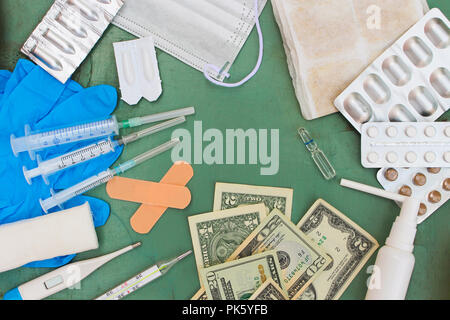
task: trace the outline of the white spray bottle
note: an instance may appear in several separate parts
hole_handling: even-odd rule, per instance
[[[366,296],[365,300],[404,300],[405,298],[415,263],[413,252],[417,223],[417,216],[420,205],[420,201],[416,199],[389,192],[384,190],[344,179],[341,179],[341,185],[347,187],[403,203],[402,204],[401,211],[393,224],[389,235],[384,246],[379,250]]]

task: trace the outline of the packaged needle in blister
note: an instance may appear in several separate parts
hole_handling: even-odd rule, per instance
[[[23,46],[21,51],[37,64],[61,82],[65,83],[86,57],[104,32],[123,4],[123,0],[56,0],[42,20],[32,33]]]

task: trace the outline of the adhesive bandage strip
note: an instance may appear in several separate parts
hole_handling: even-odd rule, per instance
[[[116,176],[107,183],[106,189],[107,193],[111,198],[121,200],[156,206],[161,206],[179,209],[183,209],[187,207],[191,200],[191,195],[189,189],[183,186],[174,185],[141,180],[127,178]]]
[[[145,234],[149,232],[161,217],[168,207],[147,205],[143,203],[131,218],[130,221],[133,230],[138,233]],[[183,186],[187,184],[193,176],[193,169],[191,165],[185,162],[176,162],[169,170],[160,182],[162,183]]]

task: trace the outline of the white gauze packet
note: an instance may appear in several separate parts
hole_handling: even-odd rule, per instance
[[[24,265],[28,263],[86,251],[98,248],[98,240],[93,221],[91,210],[88,201],[80,206],[49,214],[30,219],[22,220],[12,223],[0,225],[0,272],[11,270]]]
[[[318,1],[306,0],[272,0],[273,10],[282,36],[287,58],[290,74],[292,78],[295,91],[304,119],[310,120],[338,112],[333,103],[336,97],[379,55],[423,16],[424,12],[429,11],[425,0],[322,0]]]

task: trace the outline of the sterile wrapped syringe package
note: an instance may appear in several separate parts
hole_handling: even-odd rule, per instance
[[[434,121],[450,108],[450,40],[449,21],[439,9],[435,8],[430,11],[418,22],[381,55],[350,84],[335,101],[335,105],[339,110],[356,129],[361,132],[362,124],[369,122],[427,122]]]
[[[310,0],[272,0],[273,9],[283,40],[290,74],[292,78],[295,91],[304,118],[310,120],[337,112],[333,104],[336,97],[378,56],[415,23],[423,17],[424,13],[428,11],[428,6],[425,0],[323,0],[318,1]]]
[[[123,0],[56,0],[42,20],[34,30],[21,49],[21,51],[50,74],[64,84],[86,57],[100,38],[119,10],[123,5]]]

